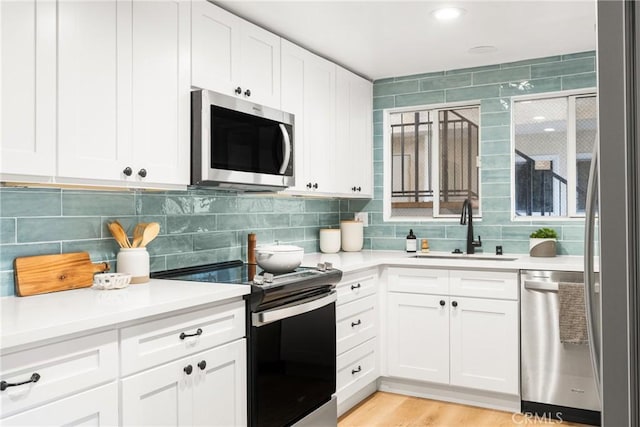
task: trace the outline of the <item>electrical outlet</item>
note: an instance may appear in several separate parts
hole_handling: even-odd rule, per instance
[[[355,213],[355,220],[363,222],[363,226],[366,227],[368,226],[368,213],[366,212],[358,212],[360,213]]]

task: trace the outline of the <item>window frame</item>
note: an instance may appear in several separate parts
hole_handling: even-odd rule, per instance
[[[510,120],[511,124],[510,134],[511,146],[510,150],[511,210],[511,221],[516,222],[557,222],[562,221],[579,222],[584,221],[585,215],[577,213],[576,192],[577,169],[576,138],[576,99],[583,97],[594,97],[598,100],[597,87],[558,91],[516,96],[511,96],[510,109]],[[567,142],[566,146],[567,164],[567,216],[516,216],[515,151],[515,123],[514,118],[516,102],[541,100],[555,98],[567,98]]]
[[[440,197],[433,197],[433,210],[434,214],[430,217],[404,216],[391,216],[392,167],[391,148],[392,135],[390,114],[424,111],[435,112],[438,118],[441,110],[461,108],[478,108],[478,183],[478,194],[479,206],[477,212],[474,212],[474,221],[482,221],[482,171],[481,156],[482,150],[481,137],[482,133],[481,116],[481,100],[476,100],[401,107],[383,109],[383,222],[420,222],[424,223],[435,222],[445,222],[456,223],[460,221],[459,215],[443,215],[439,214]],[[432,131],[433,140],[439,141],[431,147],[433,156],[430,170],[440,170],[439,126],[433,126]],[[440,194],[440,174],[436,173],[431,178],[434,193]]]

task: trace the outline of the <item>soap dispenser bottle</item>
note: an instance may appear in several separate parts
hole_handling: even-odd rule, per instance
[[[414,234],[412,229],[411,228],[409,234],[406,238],[406,251],[409,252],[416,252],[417,250],[417,239],[415,235]]]

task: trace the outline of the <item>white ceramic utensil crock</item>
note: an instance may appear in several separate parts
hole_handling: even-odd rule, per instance
[[[149,254],[144,246],[139,248],[121,248],[117,255],[117,272],[131,274],[131,284],[136,284],[147,283],[150,279],[149,275],[150,267]]]

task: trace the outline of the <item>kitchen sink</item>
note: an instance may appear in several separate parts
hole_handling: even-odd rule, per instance
[[[434,254],[427,253],[423,254],[417,254],[413,256],[416,258],[423,258],[427,259],[431,258],[436,259],[456,259],[479,260],[504,261],[513,261],[519,259],[514,257],[508,257],[500,255],[474,254]]]

